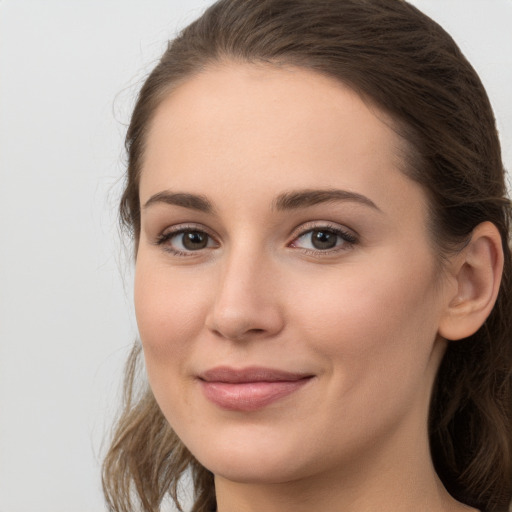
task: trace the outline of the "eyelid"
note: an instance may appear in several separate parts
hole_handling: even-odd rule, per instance
[[[318,221],[309,221],[305,223],[301,224],[293,229],[291,236],[292,241],[301,236],[312,230],[327,229],[331,230],[335,232],[341,231],[344,234],[350,235],[352,237],[357,240],[359,240],[360,236],[355,230],[346,226],[330,221],[324,221],[320,220]]]
[[[165,229],[161,231],[158,237],[166,236],[170,234],[178,234],[182,232],[189,231],[198,231],[203,232],[209,235],[213,239],[217,241],[215,236],[210,229],[205,226],[201,224],[195,223],[183,223],[166,227]]]

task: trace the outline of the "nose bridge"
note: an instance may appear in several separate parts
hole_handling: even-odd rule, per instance
[[[216,285],[215,296],[207,323],[209,328],[224,337],[232,339],[244,338],[250,335],[269,335],[277,333],[282,327],[282,317],[277,297],[274,291],[274,283],[272,277],[272,263],[270,255],[250,241],[241,240],[227,250],[222,263],[222,268]]]
[[[226,299],[232,294],[240,293],[243,297],[249,289],[251,289],[253,298],[257,299],[257,287],[258,277],[261,277],[269,264],[263,251],[252,243],[247,241],[242,241],[230,249],[225,259],[219,287],[220,296],[227,295]]]

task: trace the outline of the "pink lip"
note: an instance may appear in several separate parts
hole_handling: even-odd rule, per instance
[[[207,399],[222,408],[227,410],[248,412],[260,409],[298,390],[312,379],[314,375],[288,372],[279,370],[257,367],[253,367],[242,369],[235,369],[227,367],[217,367],[200,374],[199,379],[203,392]]]

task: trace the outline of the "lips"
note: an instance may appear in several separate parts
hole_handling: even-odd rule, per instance
[[[205,397],[214,404],[225,410],[248,412],[258,410],[299,390],[312,379],[314,375],[257,367],[253,367],[242,369],[235,369],[227,367],[217,367],[201,373],[198,377]]]

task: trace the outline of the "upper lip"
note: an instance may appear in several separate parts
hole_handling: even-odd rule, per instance
[[[220,366],[204,371],[198,375],[198,379],[208,382],[240,383],[257,382],[297,381],[306,378],[312,377],[312,374],[297,372],[292,372],[276,369],[255,366],[237,369],[225,366]]]

